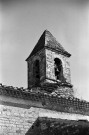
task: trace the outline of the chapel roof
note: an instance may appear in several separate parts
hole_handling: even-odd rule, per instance
[[[80,100],[79,98],[73,97],[64,97],[49,93],[45,91],[40,87],[37,88],[37,87],[30,90],[22,88],[15,87],[11,86],[7,86],[0,84],[0,95],[10,97],[22,99],[32,101],[36,103],[37,103],[37,102],[42,104],[43,108],[46,108],[51,110],[62,111],[60,112],[75,113],[79,114],[88,115],[89,117],[89,102],[88,102],[84,100]]]
[[[51,135],[55,135],[59,134],[57,135],[61,134],[62,135],[62,134],[67,135],[65,134],[70,135],[72,132],[72,135],[80,135],[84,133],[84,135],[88,135],[89,131],[89,122],[86,120],[71,120],[63,119],[65,120],[61,119],[52,118],[44,117],[39,117],[33,124],[30,128],[26,134],[27,135],[39,135],[37,134],[42,135],[47,135],[47,134]]]

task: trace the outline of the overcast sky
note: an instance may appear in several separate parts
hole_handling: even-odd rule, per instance
[[[10,85],[20,87],[27,87],[27,67],[25,59],[27,58],[30,53],[37,42],[39,38],[45,29],[48,29],[56,38],[68,52],[72,54],[71,59],[70,57],[71,67],[71,77],[72,83],[77,90],[78,91],[75,91],[76,96],[85,99],[89,101],[89,4],[87,0],[43,0],[45,1],[39,0],[4,0],[1,2],[0,0],[0,52],[0,82],[4,84],[5,85]]]

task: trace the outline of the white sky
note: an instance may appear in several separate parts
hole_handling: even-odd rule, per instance
[[[1,8],[0,7],[1,12],[0,17],[0,56],[0,82],[4,84],[5,85],[10,85],[20,87],[27,87],[27,66],[25,60],[28,56],[37,42],[39,38],[45,29],[48,29],[56,38],[68,52],[72,54],[71,59],[71,75],[72,83],[77,90],[75,93],[78,97],[85,99],[89,101],[89,3],[85,0],[86,1],[78,0],[58,0],[60,1],[54,0],[46,0],[42,1],[38,0],[27,0],[23,1],[19,0],[18,1],[10,0],[5,0],[2,2],[0,2]]]

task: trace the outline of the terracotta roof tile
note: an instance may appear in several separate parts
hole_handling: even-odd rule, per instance
[[[38,102],[40,102],[46,106],[46,108],[59,111],[67,112],[72,113],[76,113],[86,115],[86,114],[89,115],[89,102],[85,101],[86,100],[81,100],[75,97],[66,97],[68,98],[61,96],[59,96],[54,94],[52,95],[51,93],[43,92],[42,91],[40,87],[40,91],[36,92],[36,88],[35,90],[30,90],[18,88],[15,89],[15,87],[0,85],[0,95],[4,95],[10,97],[21,98],[25,100],[26,98],[26,100],[30,100]],[[72,106],[72,111],[70,110],[71,108]]]

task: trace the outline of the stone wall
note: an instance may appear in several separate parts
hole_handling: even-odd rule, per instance
[[[48,117],[46,118],[51,118],[55,119],[53,118],[64,120],[64,119],[71,120],[77,120],[81,119],[85,120],[89,120],[89,116],[85,116],[80,114],[74,114],[59,112],[46,109],[38,108],[36,108],[32,107],[28,109],[17,107],[2,105],[0,105],[0,135],[25,135],[29,129],[30,129],[33,124],[37,119],[38,117],[43,118]]]
[[[54,68],[54,60],[55,58],[59,58],[62,62],[63,70],[63,75],[66,81],[66,82],[71,83],[70,67],[69,58],[63,55],[57,53],[53,51],[47,49],[43,49],[28,59],[27,63],[28,67],[28,72],[27,70],[28,74],[28,88],[30,88],[35,85],[35,81],[36,79],[34,78],[33,71],[34,67],[33,69],[34,62],[35,60],[39,60],[40,64],[40,83],[45,82],[45,80],[46,78],[52,80],[54,81],[52,82],[56,81],[55,73]]]
[[[60,79],[59,82],[59,83],[63,81],[64,78],[64,83],[66,80],[66,83],[71,83],[71,79],[70,68],[69,58],[63,55],[57,53],[53,51],[46,49],[46,78],[47,78],[50,80],[47,82],[52,83],[52,79],[53,81],[53,83],[57,81],[58,81],[57,79],[56,81],[56,78],[54,68],[54,59],[57,58],[61,60],[62,61],[63,71],[63,77],[61,81]],[[73,96],[74,94],[74,92],[72,88],[62,87],[58,88],[60,89],[56,89],[59,91],[60,95],[63,94],[61,95],[65,94],[63,95],[67,97],[69,96]]]
[[[10,106],[0,105],[0,135],[25,135],[25,134],[34,122],[35,121],[37,116],[36,117],[36,112],[34,111],[35,110],[22,108]]]
[[[54,59],[57,58],[58,58],[62,61],[63,71],[64,78],[66,79],[66,82],[71,83],[70,67],[69,58],[63,55],[59,54],[54,51],[53,51],[46,49],[46,77],[53,80],[56,80],[54,70]]]
[[[73,88],[71,88],[67,87],[61,86],[57,88],[57,90],[56,88],[54,92],[51,93],[58,96],[67,97],[65,98],[72,97],[73,97],[74,93]]]
[[[35,60],[39,60],[40,65],[39,63],[40,69],[40,81],[42,82],[44,80],[46,72],[45,74],[45,70],[46,68],[45,65],[46,65],[45,62],[45,50],[44,49],[40,51],[30,58],[29,58],[27,62],[29,63],[27,63],[28,65],[28,72],[27,70],[28,74],[28,88],[32,88],[30,87],[35,86],[35,80],[37,79],[34,78],[33,71],[34,68],[33,68]]]

